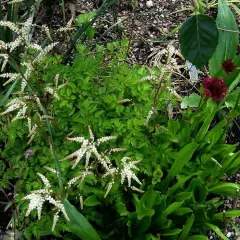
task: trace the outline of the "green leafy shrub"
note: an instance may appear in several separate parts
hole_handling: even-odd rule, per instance
[[[239,186],[236,184],[224,182],[225,177],[237,171],[240,159],[239,153],[235,152],[236,146],[225,144],[225,137],[227,121],[224,120],[212,126],[212,122],[220,108],[212,99],[202,101],[196,111],[187,111],[177,120],[168,120],[166,106],[170,103],[176,106],[177,102],[166,87],[167,81],[164,75],[164,89],[148,123],[147,119],[156,95],[156,87],[154,81],[143,81],[149,78],[149,73],[144,67],[138,66],[129,67],[124,53],[127,43],[109,45],[107,50],[98,46],[94,55],[83,46],[78,47],[78,53],[72,66],[65,66],[59,63],[59,57],[49,57],[39,64],[33,74],[31,80],[40,93],[44,93],[41,97],[47,112],[54,118],[47,118],[50,122],[55,152],[58,159],[62,160],[79,148],[77,143],[67,140],[80,135],[89,140],[88,126],[91,126],[95,137],[117,136],[116,140],[99,147],[101,152],[107,154],[106,149],[127,148],[127,152],[115,152],[110,158],[114,167],[120,167],[122,157],[130,157],[134,160],[142,160],[136,165],[139,170],[136,177],[142,182],[140,186],[133,178],[130,189],[127,180],[121,186],[121,177],[115,178],[112,187],[106,197],[109,180],[102,178],[105,170],[98,165],[93,167],[95,174],[86,176],[83,182],[79,180],[64,191],[69,200],[89,221],[102,239],[157,239],[158,235],[165,239],[184,239],[196,235],[206,236],[207,230],[212,229],[222,236],[220,229],[224,228],[224,218],[229,215],[238,215],[240,211],[232,211],[222,214],[217,212],[223,202],[221,196],[236,196]],[[54,192],[59,193],[57,179],[52,172],[55,167],[48,144],[49,140],[44,129],[44,121],[39,123],[36,103],[32,103],[31,114],[32,124],[38,123],[40,129],[29,146],[27,142],[27,123],[25,119],[8,123],[8,118],[4,117],[0,140],[6,143],[2,155],[8,162],[10,166],[1,183],[2,187],[6,187],[7,181],[21,177],[17,183],[18,193],[17,200],[21,203],[20,208],[19,223],[27,238],[50,235],[71,237],[70,232],[80,236],[68,221],[61,215],[53,232],[51,231],[52,219],[49,215],[49,207],[44,205],[41,219],[35,223],[35,212],[27,217],[23,217],[29,202],[21,200],[31,191],[44,188],[36,177],[37,172],[44,174],[50,181]],[[73,163],[69,160],[60,162],[63,184],[67,187],[70,180],[85,173],[85,160],[81,159],[76,168],[71,169]],[[45,94],[41,86],[57,89],[62,84],[62,88],[50,94],[50,90]],[[30,147],[35,155],[29,158],[24,158],[24,152]],[[54,80],[59,73],[58,84]],[[81,235],[88,239],[88,235]]]
[[[98,46],[91,52],[83,44],[77,47],[77,53],[71,65],[63,65],[61,56],[48,54],[57,43],[53,43],[43,48],[26,42],[26,54],[20,66],[16,66],[17,75],[4,75],[14,81],[2,99],[0,141],[5,146],[1,149],[2,165],[6,172],[1,177],[0,184],[1,188],[7,188],[14,184],[17,193],[14,200],[18,203],[18,229],[22,231],[27,239],[45,237],[71,239],[155,239],[207,239],[207,232],[212,229],[223,239],[227,239],[222,232],[227,223],[231,223],[231,218],[240,214],[239,210],[222,212],[223,195],[238,198],[239,184],[226,182],[226,177],[238,171],[240,157],[235,145],[226,144],[226,134],[232,119],[239,114],[239,90],[235,90],[227,96],[227,87],[217,77],[207,78],[204,83],[202,96],[191,95],[182,106],[186,111],[179,112],[179,99],[175,91],[170,87],[171,81],[163,68],[149,70],[143,66],[129,66],[127,56],[128,42],[123,41],[110,44],[105,47]],[[169,113],[169,105],[178,112],[175,120],[173,113]],[[208,61],[213,51],[206,56]],[[214,85],[218,91],[213,92]],[[237,85],[233,83],[232,90]]]

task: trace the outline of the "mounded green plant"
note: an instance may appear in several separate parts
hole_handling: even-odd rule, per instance
[[[239,197],[239,185],[225,181],[228,176],[239,170],[240,157],[235,145],[226,144],[226,134],[232,119],[239,114],[239,91],[236,90],[229,95],[223,81],[219,81],[218,76],[204,80],[202,95],[193,98],[199,102],[192,107],[192,95],[185,104],[187,111],[177,112],[178,116],[175,120],[173,113],[169,113],[169,106],[178,111],[178,106],[181,102],[175,91],[170,86],[171,80],[163,68],[150,70],[143,66],[129,66],[126,55],[128,48],[128,41],[112,43],[106,46],[96,46],[94,54],[83,45],[78,45],[76,57],[71,65],[63,65],[61,56],[48,54],[57,43],[43,47],[29,43],[23,27],[17,32],[24,45],[26,54],[20,66],[16,66],[17,73],[2,75],[10,85],[1,101],[1,124],[0,141],[5,145],[1,151],[3,167],[5,171],[0,181],[1,188],[7,188],[14,184],[17,193],[14,200],[18,203],[16,227],[23,232],[27,239],[44,237],[71,239],[160,239],[207,239],[207,232],[212,229],[223,239],[227,239],[223,233],[227,223],[231,223],[232,217],[240,214],[240,210],[222,212],[223,196]],[[1,26],[7,26],[14,30],[16,26],[1,22]],[[230,114],[225,111],[226,119],[222,119],[223,110],[229,110]],[[12,45],[4,45],[7,52]],[[13,58],[7,59],[11,64],[15,63]],[[29,28],[31,23],[24,26]]]

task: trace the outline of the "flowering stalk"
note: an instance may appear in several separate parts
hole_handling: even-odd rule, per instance
[[[60,196],[63,197],[63,184],[61,174],[60,164],[56,156],[54,148],[54,143],[52,135],[51,127],[48,118],[46,118],[46,122],[48,133],[49,133],[50,143],[52,151],[51,151],[53,159],[54,159],[57,172],[59,173],[57,174],[59,186],[60,192]],[[34,96],[38,96],[37,95],[35,92],[33,87],[19,67],[17,63],[12,58],[8,60],[11,61],[12,64],[10,65],[14,65],[15,68],[21,76],[24,79],[31,90]],[[47,116],[47,112],[42,103],[39,101],[41,109],[41,110],[43,113],[43,115]],[[1,103],[0,105],[4,104],[4,101],[1,101]],[[10,95],[11,93],[12,92],[8,93],[6,93]],[[12,90],[10,87],[11,91],[13,91],[13,87]],[[14,82],[14,87],[16,82]],[[7,98],[3,99],[3,100],[7,100],[5,99]]]

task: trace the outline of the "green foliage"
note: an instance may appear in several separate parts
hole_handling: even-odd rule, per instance
[[[210,228],[222,238],[226,239],[222,232],[225,219],[218,211],[222,204],[221,196],[237,197],[239,185],[222,181],[226,176],[237,172],[240,161],[239,152],[235,151],[236,147],[225,142],[228,120],[218,120],[218,115],[223,107],[216,102],[193,94],[185,98],[182,107],[188,110],[179,113],[177,120],[169,119],[166,108],[170,103],[175,109],[179,105],[171,91],[167,91],[170,87],[166,75],[162,73],[163,77],[160,87],[156,81],[146,81],[149,77],[149,70],[143,66],[129,66],[126,54],[129,46],[127,41],[110,43],[106,47],[96,46],[94,54],[83,45],[78,45],[76,56],[71,65],[63,65],[59,56],[47,56],[36,66],[31,76],[31,85],[37,93],[45,112],[52,116],[39,120],[39,106],[33,101],[29,101],[28,110],[32,122],[38,125],[38,132],[32,142],[28,145],[28,122],[24,119],[10,121],[16,114],[3,115],[1,121],[0,142],[4,143],[4,147],[1,151],[3,162],[2,167],[7,169],[0,183],[4,188],[9,187],[9,182],[16,182],[18,194],[15,199],[19,204],[19,229],[23,231],[27,239],[39,239],[44,236],[51,235],[51,239],[58,238],[75,239],[80,238],[88,240],[95,239],[156,239],[160,235],[163,240],[205,239]],[[79,164],[73,169],[71,163],[64,158],[79,149],[82,143],[66,140],[73,135],[89,139],[88,125],[92,129],[96,139],[106,136],[117,136],[117,139],[99,146],[101,153],[107,154],[106,149],[127,148],[127,152],[115,152],[113,159],[109,159],[114,167],[120,168],[123,156],[140,161],[135,175],[142,183],[139,188],[134,188],[135,178],[131,184],[120,177],[112,182],[112,186],[106,198],[107,183],[103,168],[92,161],[93,155],[88,159],[93,164],[88,167],[96,170],[93,174],[87,175],[82,182],[85,161],[81,159]],[[53,209],[46,205],[43,206],[41,219],[36,221],[37,212],[33,210],[29,216],[24,217],[28,204],[21,199],[32,190],[41,189],[42,184],[36,177],[36,172],[40,172],[49,179],[57,199],[64,201],[64,206],[70,221],[66,221],[61,215],[53,233],[51,230]],[[56,159],[65,160],[60,162],[61,176],[54,177],[45,167],[55,168],[52,152],[56,155]],[[227,99],[225,105],[234,109],[239,95],[234,91]],[[61,179],[64,186],[68,186],[70,178],[79,177],[71,189],[61,187],[57,180]],[[35,155],[27,159],[24,152],[30,148]],[[209,18],[202,16],[195,16],[192,20],[203,20],[208,22]],[[78,20],[81,26],[95,16]],[[54,89],[55,96],[43,90],[47,87]],[[212,55],[208,53],[206,58],[198,60],[201,65]],[[157,76],[161,73],[162,69],[153,69],[153,74]],[[226,212],[227,218],[234,216],[239,212]],[[10,91],[1,103],[9,102]],[[59,74],[59,85],[54,81]],[[49,138],[54,140],[49,149]],[[21,85],[16,81],[16,88]],[[151,109],[153,114],[148,118]]]
[[[189,107],[194,107],[194,108],[198,107],[200,102],[201,98],[198,94],[194,93],[193,93],[189,96],[185,96],[181,104],[181,108],[184,109],[185,109]]]
[[[216,76],[221,69],[222,71],[221,66],[222,62],[227,59],[233,59],[236,53],[237,48],[239,40],[239,32],[237,24],[233,14],[228,6],[224,0],[219,0],[218,3],[218,9],[217,24],[219,31],[219,36],[218,45],[216,51],[213,56],[210,60],[209,63],[209,67],[210,73],[212,76]]]
[[[64,202],[64,206],[66,210],[67,214],[70,219],[70,220],[68,223],[68,225],[72,232],[73,233],[77,236],[84,240],[98,240],[100,239],[98,235],[94,229],[85,218],[84,216],[77,211],[75,207],[70,204],[66,199]]]

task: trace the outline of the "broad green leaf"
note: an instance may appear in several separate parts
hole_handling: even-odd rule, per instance
[[[182,230],[183,229],[175,228],[177,229],[168,230],[165,234],[164,232],[160,234],[163,236],[171,236],[178,235]]]
[[[167,216],[178,209],[184,202],[175,202],[171,204],[166,208],[168,209],[164,210],[163,214],[162,212],[162,217],[166,217]]]
[[[198,145],[195,143],[190,143],[182,148],[180,151],[173,155],[175,160],[171,168],[170,169],[168,174],[166,178],[163,182],[163,186],[165,183],[165,187],[167,187],[168,183],[177,175],[190,160]]]
[[[240,159],[240,152],[235,152],[237,153],[232,153],[225,157],[222,162],[222,165],[225,173],[231,173],[234,169],[235,168],[239,169]]]
[[[64,206],[67,214],[70,220],[69,222],[68,220],[68,226],[73,234],[74,234],[79,237],[83,240],[100,240],[100,238],[95,230],[83,215],[66,199],[64,201]]]
[[[229,58],[232,59],[234,58],[238,45],[239,37],[239,32],[237,24],[234,16],[229,7],[226,3],[225,0],[218,0],[218,7],[217,26],[219,30],[219,36],[218,45],[216,49],[216,51],[213,56],[210,60],[209,63],[210,75],[212,76],[216,76],[216,75],[221,69],[221,65],[223,61]]]
[[[156,198],[158,193],[151,189],[146,192],[145,192],[138,203],[137,202],[137,207],[138,219],[142,219],[143,217],[148,216],[150,217],[154,215],[154,209],[152,209],[154,205],[155,201]]]
[[[196,178],[191,181],[190,187],[193,193],[193,197],[196,203],[201,204],[205,201],[207,191],[206,186],[205,186],[203,181],[199,178]]]
[[[179,208],[175,211],[172,213],[175,215],[182,216],[188,213],[192,213],[194,211],[190,208],[184,207],[180,208],[182,207]]]
[[[221,231],[218,227],[214,225],[209,223],[205,223],[205,225],[215,232],[216,232],[216,234],[224,240],[228,240],[228,239]]]
[[[212,56],[216,49],[218,42],[218,30],[215,23],[214,19],[208,16],[204,15],[196,15],[187,19],[182,26],[180,30],[179,39],[181,50],[185,58],[194,65],[198,68],[201,68],[208,63],[209,60]]]
[[[210,99],[209,99],[206,106],[207,107],[206,110],[208,110],[207,115],[203,123],[203,124],[200,129],[196,136],[195,140],[198,141],[203,141],[207,133],[217,111],[217,104]]]
[[[89,197],[84,201],[84,205],[89,206],[95,206],[101,204],[101,203],[98,199],[96,195],[93,195]]]
[[[192,192],[183,192],[176,194],[175,199],[177,202],[183,201],[191,198],[192,196]]]
[[[208,192],[209,192],[222,195],[227,196],[235,197],[238,190],[239,190],[240,186],[238,184],[230,183],[221,182],[216,184],[215,185],[208,188]]]
[[[132,231],[136,232],[138,234],[145,233],[147,231],[151,224],[151,217],[147,216],[145,217],[144,217],[141,219],[137,219],[135,224],[132,227]]]
[[[194,220],[194,214],[192,214],[187,220],[185,225],[184,226],[182,231],[178,239],[179,240],[186,240],[187,237],[192,227]]]
[[[240,91],[240,87],[237,88],[231,93],[226,97],[225,102],[226,107],[230,108],[234,108],[235,107],[237,98]]]
[[[188,108],[189,107],[198,107],[200,102],[201,98],[198,94],[194,93],[193,93],[189,96],[185,96],[182,103],[181,104],[181,108],[184,109]]]
[[[205,236],[201,235],[193,235],[195,236],[191,236],[186,239],[187,240],[207,240],[209,239]]]
[[[225,213],[218,213],[214,215],[214,218],[217,219],[223,219],[225,217],[233,217],[240,216],[240,210],[234,210],[230,211],[226,211]]]
[[[129,212],[128,212],[126,207],[124,203],[120,202],[117,202],[115,206],[116,210],[120,215],[121,216],[127,216]]]
[[[185,182],[192,178],[194,176],[196,176],[202,173],[199,171],[197,172],[192,174],[192,175],[185,177],[180,180],[169,189],[168,188],[167,196],[171,196],[180,188],[185,184]]]

